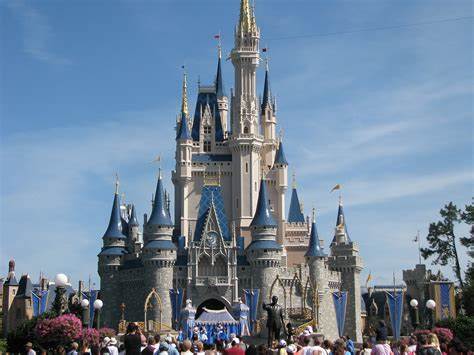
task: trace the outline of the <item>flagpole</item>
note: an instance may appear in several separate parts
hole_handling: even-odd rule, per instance
[[[419,262],[420,265],[421,263],[421,242],[420,233],[418,229],[417,233],[418,245]]]

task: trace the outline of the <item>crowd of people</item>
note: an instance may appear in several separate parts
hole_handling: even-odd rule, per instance
[[[455,338],[448,344],[440,342],[437,336],[433,333],[402,338],[402,340],[389,342],[388,331],[385,322],[381,321],[374,335],[365,341],[360,348],[356,348],[354,343],[347,335],[332,342],[327,339],[323,340],[320,335],[315,334],[311,327],[307,327],[301,334],[276,341],[269,345],[261,344],[257,346],[251,342],[249,337],[242,338],[233,333],[225,339],[219,338],[214,342],[206,342],[199,330],[193,333],[192,339],[181,339],[170,334],[163,336],[158,334],[146,337],[135,323],[130,323],[127,328],[127,333],[118,340],[114,337],[106,337],[102,339],[99,346],[89,347],[87,343],[80,344],[72,343],[67,352],[63,347],[57,348],[56,354],[73,355],[96,355],[101,354],[124,355],[456,355],[461,354],[474,355],[474,353],[463,346],[460,340]],[[27,343],[27,355],[35,355],[31,343]]]

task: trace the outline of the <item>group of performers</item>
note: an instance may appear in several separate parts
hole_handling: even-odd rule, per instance
[[[238,331],[237,325],[233,324],[226,324],[219,323],[215,324],[210,324],[197,326],[194,326],[188,334],[181,328],[179,330],[177,340],[181,342],[182,341],[187,338],[200,341],[205,344],[212,344],[218,341],[227,341],[232,333],[237,333]]]

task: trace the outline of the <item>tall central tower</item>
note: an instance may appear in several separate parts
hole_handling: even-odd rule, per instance
[[[256,24],[254,13],[249,4],[249,0],[241,0],[240,14],[238,23],[235,29],[234,40],[234,47],[231,53],[231,57],[235,73],[235,91],[231,98],[232,107],[231,118],[232,132],[229,139],[229,144],[232,154],[233,173],[232,188],[232,203],[233,219],[238,227],[246,229],[249,225],[255,212],[258,197],[260,174],[260,153],[263,143],[263,137],[260,132],[259,121],[259,107],[256,92],[256,71],[260,61],[259,50],[260,31]]]

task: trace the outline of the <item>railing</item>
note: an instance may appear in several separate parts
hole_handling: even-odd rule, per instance
[[[195,278],[195,285],[198,286],[226,286],[230,285],[228,277],[224,276],[209,276],[207,277],[199,277]]]

